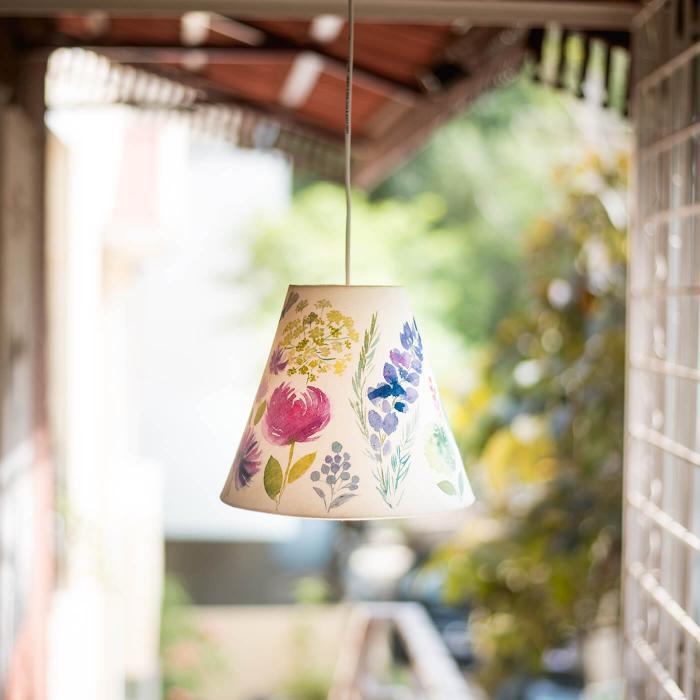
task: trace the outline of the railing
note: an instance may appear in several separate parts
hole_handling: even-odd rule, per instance
[[[337,664],[328,700],[469,700],[479,700],[484,695],[468,683],[448,651],[428,615],[420,605],[413,603],[368,603],[355,605],[348,621],[347,630],[341,644],[341,653]]]

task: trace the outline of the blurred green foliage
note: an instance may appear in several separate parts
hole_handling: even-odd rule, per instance
[[[283,685],[280,694],[280,700],[326,700],[331,684],[331,671],[319,665],[314,655],[312,647],[314,627],[310,620],[314,606],[321,606],[329,600],[329,587],[326,581],[317,577],[310,576],[297,579],[294,585],[294,598],[297,605],[297,620],[294,626],[290,646],[290,657],[292,661],[293,672]]]
[[[324,578],[317,576],[305,576],[296,580],[293,585],[293,596],[296,603],[310,605],[314,604],[318,605],[329,602],[331,595],[330,587],[328,583]]]
[[[423,150],[371,194],[353,193],[352,283],[360,284],[405,284],[411,294],[422,331],[431,341],[431,354],[442,353],[433,363],[446,373],[459,372],[469,350],[492,336],[498,320],[520,303],[523,274],[522,232],[543,209],[559,202],[559,189],[551,187],[550,172],[576,134],[575,124],[559,96],[522,78],[503,89],[480,98],[467,115],[458,117],[437,131]],[[345,210],[343,189],[335,184],[304,181],[297,189],[289,211],[281,217],[259,221],[245,243],[252,260],[237,281],[255,290],[259,306],[252,307],[251,315],[278,313],[288,283],[338,283],[343,281]]]
[[[224,668],[222,656],[216,644],[196,623],[193,617],[192,602],[187,592],[175,576],[168,574],[165,578],[162,604],[160,650],[161,662],[162,694],[163,700],[193,700],[201,696],[202,691],[215,675],[221,673]]]
[[[372,192],[372,201],[394,198],[409,200],[426,192],[438,193],[445,203],[445,219],[467,228],[469,237],[477,231],[492,240],[518,244],[523,231],[541,212],[559,202],[560,192],[551,186],[552,167],[561,160],[562,152],[577,137],[577,127],[564,99],[555,91],[533,84],[524,73],[514,82],[498,90],[485,94],[472,105],[467,113],[453,119],[436,131],[425,147]]]
[[[313,670],[302,670],[293,678],[286,683],[282,691],[281,700],[327,700],[331,681],[328,674]]]
[[[545,650],[576,641],[597,625],[616,623],[621,543],[625,281],[626,264],[624,218],[626,190],[624,155],[604,161],[593,154],[557,172],[556,178],[566,194],[564,205],[541,219],[527,232],[526,304],[500,321],[496,334],[483,352],[479,384],[454,414],[454,425],[479,493],[490,520],[471,524],[472,532],[461,543],[445,546],[434,558],[447,572],[447,597],[454,602],[470,601],[476,608],[472,618],[485,687],[492,689],[514,674],[540,671]]]
[[[479,99],[468,112],[440,128],[423,150],[369,195],[355,192],[353,215],[353,283],[404,284],[409,290],[480,503],[467,532],[435,554],[434,563],[447,571],[447,595],[453,602],[468,600],[477,607],[472,617],[485,687],[492,690],[512,675],[539,671],[544,651],[582,636],[594,625],[615,622],[620,558],[621,468],[624,355],[625,221],[625,157],[608,143],[601,158],[587,143],[571,100],[522,78]],[[256,228],[248,242],[252,265],[239,281],[254,289],[259,304],[250,312],[278,313],[288,283],[339,283],[343,280],[344,195],[340,186],[307,182],[297,188],[289,213]]]

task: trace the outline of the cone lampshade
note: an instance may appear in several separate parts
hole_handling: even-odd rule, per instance
[[[290,286],[284,303],[279,324],[258,392],[221,497],[226,504],[245,509],[305,517],[339,519],[368,519],[411,516],[465,507],[474,500],[455,441],[446,420],[421,337],[402,287],[324,286]]]

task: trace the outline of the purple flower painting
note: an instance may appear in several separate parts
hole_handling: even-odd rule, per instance
[[[269,370],[272,374],[277,375],[285,370],[288,364],[288,360],[285,356],[285,352],[282,348],[278,347],[273,352],[270,358],[269,365]]]
[[[407,442],[412,432],[404,430],[403,437],[394,444],[394,436],[407,413],[418,398],[418,389],[423,371],[423,351],[422,340],[415,321],[404,324],[399,336],[401,347],[392,349],[389,354],[389,361],[383,365],[382,380],[376,386],[367,388],[367,396],[373,407],[367,412],[368,436],[372,454],[378,465],[375,475],[377,482],[377,489],[390,508],[399,504],[403,491],[403,482],[410,468],[410,446]]]
[[[293,291],[288,294],[288,296],[284,304],[281,313],[280,319],[284,317],[289,310],[296,304],[299,299],[299,292]]]
[[[233,462],[233,468],[235,472],[235,483],[236,489],[241,489],[249,485],[253,477],[259,472],[262,456],[258,443],[251,428],[247,427],[244,434]]]

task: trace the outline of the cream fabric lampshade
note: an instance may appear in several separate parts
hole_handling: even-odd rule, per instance
[[[447,422],[420,335],[403,287],[331,286],[289,286],[274,341],[251,413],[221,496],[223,502],[239,508],[304,517],[340,519],[368,519],[411,516],[465,507],[474,500],[454,438]]]

